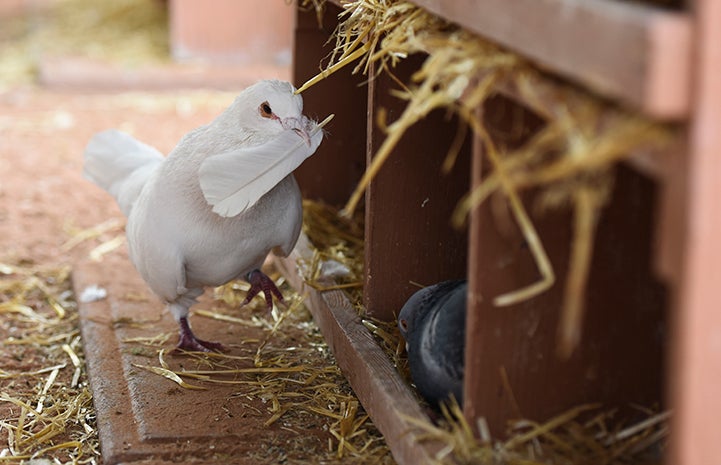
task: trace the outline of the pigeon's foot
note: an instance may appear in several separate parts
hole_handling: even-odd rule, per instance
[[[184,317],[179,319],[180,331],[179,341],[174,351],[177,352],[184,351],[212,352],[210,351],[221,352],[227,350],[223,345],[217,342],[206,341],[197,338],[191,330],[186,317]]]
[[[248,303],[261,291],[263,292],[268,310],[272,310],[273,306],[273,295],[281,303],[285,304],[282,294],[275,284],[273,280],[259,270],[255,269],[248,274],[247,279],[251,286],[247,293],[245,300],[240,304],[242,306]]]

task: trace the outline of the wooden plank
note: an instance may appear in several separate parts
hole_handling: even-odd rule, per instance
[[[175,344],[178,324],[159,300],[153,296],[131,263],[125,246],[108,254],[99,262],[84,258],[73,262],[72,278],[75,295],[79,295],[91,285],[107,290],[107,297],[94,302],[77,302],[89,385],[93,396],[102,460],[93,459],[93,463],[134,465],[209,464],[257,465],[261,463],[276,463],[268,448],[295,439],[299,433],[284,428],[282,420],[272,425],[264,426],[269,417],[261,399],[233,401],[238,392],[238,385],[206,384],[206,390],[180,389],[174,382],[135,366],[159,366],[155,350],[131,341],[141,339],[149,340],[167,334],[172,335],[164,347],[169,351]],[[229,343],[246,340],[260,340],[267,336],[266,328],[228,324],[218,320],[193,316],[193,320],[204,337]],[[193,363],[190,358],[166,354],[166,360],[174,371]],[[318,448],[322,448],[329,435],[315,429],[302,434],[316,434]],[[246,355],[252,359],[255,348],[232,349],[234,356]],[[300,456],[308,456],[308,451],[298,451],[286,463]],[[204,305],[211,306],[213,301],[207,297],[202,300]],[[35,463],[49,464],[54,462],[43,460]],[[266,456],[259,460],[259,451]],[[301,329],[296,336],[302,337]]]
[[[436,462],[432,459],[443,445],[436,442],[428,441],[419,442],[421,437],[418,431],[413,429],[404,418],[408,417],[428,422],[427,417],[389,359],[375,341],[342,291],[319,292],[306,285],[298,271],[296,262],[300,260],[309,263],[312,258],[312,251],[305,235],[301,235],[293,253],[287,258],[275,258],[275,263],[287,279],[299,293],[308,295],[306,303],[336,359],[339,366],[375,425],[383,435],[399,465],[429,465]]]
[[[693,3],[697,44],[694,68],[694,100],[689,131],[687,168],[673,177],[684,190],[677,198],[683,199],[675,205],[675,211],[667,210],[670,218],[664,223],[678,232],[678,224],[683,225],[680,240],[674,247],[682,252],[672,255],[679,260],[671,264],[681,270],[675,301],[674,324],[671,373],[668,378],[669,390],[675,413],[672,426],[673,433],[668,464],[688,465],[721,463],[721,447],[719,421],[721,414],[721,398],[716,390],[721,383],[721,296],[719,290],[721,279],[721,216],[718,203],[721,196],[721,156],[721,132],[717,129],[721,116],[721,56],[717,45],[721,42],[721,29],[717,26],[721,20],[721,3],[713,0],[698,0]]]
[[[481,417],[486,417],[486,409],[481,394],[486,378],[480,370],[485,356],[482,352],[477,334],[486,324],[482,317],[480,308],[484,299],[480,285],[483,267],[479,261],[482,251],[481,237],[482,227],[481,216],[475,208],[469,213],[468,226],[469,241],[468,284],[465,351],[464,358],[464,403],[463,408],[466,419],[471,425],[475,424],[474,419]],[[483,143],[476,137],[472,147],[471,184],[474,188],[482,183],[486,168],[483,158]],[[479,108],[476,113],[479,117],[483,118],[483,110]],[[513,413],[507,405],[504,409],[508,415]],[[481,433],[476,430],[475,434]]]
[[[681,119],[689,113],[692,45],[691,18],[688,14],[653,8],[636,3],[607,0],[570,1],[566,0],[411,0],[416,4],[483,37],[491,40],[537,62],[542,68],[565,77],[603,95],[631,105],[653,117],[664,119]]]
[[[557,282],[553,288],[531,300],[503,308],[492,306],[493,297],[532,283],[539,277],[536,265],[512,216],[501,202],[488,201],[472,212],[470,231],[469,276],[469,310],[466,345],[465,412],[473,425],[477,417],[485,416],[494,435],[503,435],[506,421],[520,416],[541,421],[569,408],[588,402],[601,402],[610,407],[627,407],[632,403],[649,406],[658,404],[662,399],[666,295],[664,286],[654,277],[652,242],[656,193],[655,184],[633,170],[619,166],[612,199],[599,220],[586,299],[586,313],[580,346],[566,362],[556,356],[556,337],[571,241],[571,213],[566,209],[538,212],[535,193],[526,193],[523,197],[556,273]],[[482,152],[477,148],[473,167],[475,183],[481,182]],[[486,115],[496,115],[504,101],[495,98],[484,107]],[[500,120],[500,133],[510,133]]]
[[[346,202],[365,169],[366,137],[366,111],[367,87],[360,85],[364,77],[352,75],[350,66],[324,80],[321,85],[314,86],[303,93],[305,114],[320,120],[332,112],[337,116],[326,128],[327,132],[325,139],[314,155],[305,161],[295,172],[304,197],[324,201],[330,204],[340,206]],[[337,23],[337,17],[341,8],[328,4],[320,27],[314,10],[297,9],[294,49],[293,82],[297,87],[319,72],[321,62],[332,49],[334,45],[327,43]]]
[[[466,231],[455,230],[449,222],[456,203],[469,189],[470,136],[461,148],[454,170],[442,175],[441,166],[457,133],[457,118],[449,118],[445,111],[437,110],[409,129],[366,191],[365,256],[366,278],[364,290],[367,311],[378,319],[393,320],[405,301],[421,285],[427,285],[445,280],[465,277],[467,250]],[[368,142],[369,162],[385,139],[385,134],[376,124],[377,113],[385,110],[389,122],[394,121],[405,108],[406,102],[390,95],[390,90],[399,87],[386,73],[369,82]],[[407,83],[410,75],[418,69],[424,57],[419,55],[404,60],[393,70],[396,76]]]

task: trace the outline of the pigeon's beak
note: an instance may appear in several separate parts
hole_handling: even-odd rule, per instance
[[[307,127],[310,126],[306,117],[297,118],[293,117],[289,117],[281,120],[281,124],[284,129],[288,130],[292,130],[300,137],[305,141],[308,146],[312,145],[311,144],[311,139]]]

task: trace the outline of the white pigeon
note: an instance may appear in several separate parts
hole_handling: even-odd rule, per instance
[[[222,344],[196,339],[188,323],[189,309],[207,286],[218,286],[238,278],[245,278],[251,285],[243,305],[262,290],[268,305],[272,309],[272,295],[282,301],[282,295],[272,280],[259,270],[270,251],[286,257],[295,245],[301,228],[302,214],[301,193],[291,172],[316,151],[323,137],[321,125],[302,115],[303,101],[290,83],[274,80],[260,81],[241,92],[231,105],[212,122],[186,134],[166,158],[157,150],[115,129],[95,134],[85,149],[84,175],[114,196],[124,214],[128,217],[126,232],[131,260],[152,291],[165,302],[180,327],[178,349],[201,351],[222,350]]]

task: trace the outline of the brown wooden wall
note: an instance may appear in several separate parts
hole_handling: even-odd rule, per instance
[[[496,433],[503,433],[506,419],[523,417],[541,421],[577,405],[600,402],[607,406],[620,407],[631,415],[630,405],[658,406],[662,403],[667,333],[666,290],[653,271],[657,201],[657,185],[627,165],[617,168],[612,199],[599,218],[586,299],[586,312],[580,346],[567,361],[556,356],[557,328],[562,302],[572,237],[572,215],[569,208],[539,211],[537,193],[524,194],[524,202],[552,263],[557,278],[554,288],[532,299],[509,307],[497,307],[492,304],[493,297],[532,283],[539,278],[539,272],[524,238],[504,203],[486,202],[472,213],[469,256],[470,297],[466,357],[466,414],[472,418],[485,416]],[[509,113],[508,106],[515,106],[508,99],[496,98],[483,107],[487,122],[499,113]],[[475,184],[483,178],[484,157],[478,145],[473,169]],[[512,134],[510,120],[496,122],[495,133]],[[528,127],[536,126],[538,119],[527,114]]]
[[[666,291],[652,270],[655,242],[657,184],[629,166],[618,168],[611,202],[600,218],[594,253],[581,346],[568,361],[561,360],[556,354],[556,328],[560,312],[570,245],[572,241],[570,209],[536,212],[534,192],[524,193],[524,199],[554,267],[558,281],[553,289],[532,300],[506,308],[493,307],[492,300],[496,295],[525,286],[538,278],[538,270],[522,235],[502,198],[491,199],[472,212],[467,229],[457,230],[450,227],[450,216],[460,196],[483,179],[485,165],[480,142],[467,138],[453,172],[442,176],[440,166],[456,133],[459,122],[438,110],[408,131],[367,191],[364,205],[366,220],[365,304],[370,315],[392,321],[407,297],[421,285],[466,276],[470,279],[466,355],[466,413],[470,420],[486,416],[494,433],[501,434],[508,419],[522,416],[540,421],[585,402],[600,402],[607,406],[660,405],[663,399],[664,345],[666,331]],[[375,122],[379,111],[386,111],[389,123],[397,118],[405,103],[388,93],[397,85],[384,74],[365,83],[366,75],[352,76],[348,67],[304,93],[306,109],[320,118],[335,112],[326,142],[296,173],[305,196],[344,206],[367,164],[385,137]],[[336,25],[339,9],[329,3],[320,29],[314,13],[299,11],[296,41],[295,82],[297,86],[319,71],[318,62],[325,58],[332,47],[326,43]],[[542,120],[506,98],[494,97],[483,107],[484,120],[500,146],[519,145],[544,124]],[[422,57],[411,57],[394,70],[397,77],[406,82],[422,61]]]

